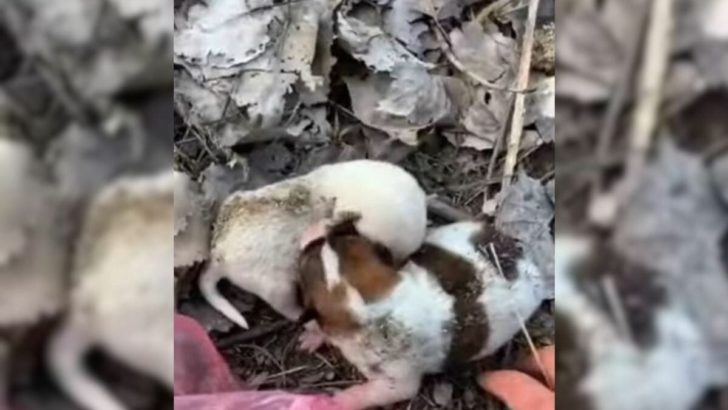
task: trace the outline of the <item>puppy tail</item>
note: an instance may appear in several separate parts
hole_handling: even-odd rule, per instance
[[[219,269],[214,267],[210,267],[200,275],[199,282],[200,289],[203,296],[211,306],[217,310],[226,317],[244,329],[248,329],[249,325],[242,315],[219,291],[217,287],[218,282],[222,278]]]
[[[125,406],[114,397],[84,366],[83,360],[92,345],[92,341],[83,330],[69,322],[52,338],[47,348],[46,355],[48,367],[56,382],[70,397],[84,408],[102,410],[127,410]]]

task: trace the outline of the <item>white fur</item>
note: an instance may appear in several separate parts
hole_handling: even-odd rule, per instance
[[[498,270],[470,241],[473,236],[479,232],[482,226],[482,222],[460,222],[433,229],[428,232],[425,242],[445,249],[468,260],[476,269],[483,284],[484,291],[478,299],[486,313],[490,327],[489,338],[477,358],[491,354],[514,336],[520,329],[520,320],[526,321],[540,305],[546,295],[543,276],[535,265],[527,259],[521,259],[517,263],[518,278],[511,282],[505,279]]]
[[[418,391],[422,377],[426,374],[439,371],[448,353],[450,338],[447,328],[452,319],[453,297],[445,293],[433,277],[427,271],[410,262],[402,270],[402,280],[388,297],[378,302],[366,305],[354,290],[350,288],[349,308],[363,325],[363,330],[350,335],[330,337],[330,342],[341,350],[342,354],[368,378],[367,383],[349,388],[337,394],[335,398],[344,408],[355,410],[386,405],[413,397]]]
[[[367,377],[367,383],[349,388],[336,396],[337,401],[354,409],[362,409],[390,404],[416,395],[423,375],[441,371],[449,353],[452,340],[450,328],[454,321],[454,297],[446,293],[432,273],[410,261],[399,272],[401,280],[387,297],[374,303],[365,304],[361,298],[350,298],[348,308],[362,325],[362,330],[350,335],[330,337],[330,342],[339,348],[345,357]],[[532,262],[524,259],[517,263],[518,278],[509,283],[498,271],[475,247],[469,240],[481,227],[480,223],[464,222],[433,229],[428,234],[425,242],[442,247],[466,259],[476,267],[485,289],[479,299],[487,316],[491,335],[483,343],[483,349],[474,359],[493,352],[520,331],[519,318],[526,320],[536,309],[544,298],[543,277]],[[352,287],[350,293],[356,294]]]
[[[335,286],[341,282],[341,279],[339,267],[339,258],[327,242],[321,249],[321,255],[327,287],[331,291]]]
[[[84,219],[84,226],[77,246],[73,267],[75,282],[71,297],[71,308],[67,319],[48,347],[48,364],[56,380],[67,393],[87,410],[119,410],[124,408],[84,367],[83,356],[94,346],[98,346],[122,362],[139,371],[149,375],[171,388],[173,384],[173,332],[172,317],[174,308],[173,249],[173,177],[171,172],[165,172],[157,176],[121,179],[102,191],[93,201]],[[151,208],[160,215],[153,220],[148,216]],[[124,206],[117,206],[120,200]]]
[[[655,315],[657,345],[645,350],[636,345],[618,332],[607,315],[596,307],[578,288],[571,268],[574,262],[588,255],[589,243],[574,237],[557,235],[556,248],[557,312],[568,317],[575,327],[580,339],[580,344],[587,352],[590,363],[588,374],[581,384],[574,387],[591,398],[597,410],[633,409],[638,410],[680,410],[692,408],[707,388],[709,378],[707,349],[697,327],[679,307],[667,305]]]
[[[195,263],[205,261],[209,256],[210,232],[210,221],[205,214],[206,205],[196,182],[190,179],[188,175],[182,172],[174,171],[175,186],[174,191],[174,209],[175,213],[174,226],[174,249],[175,267],[182,267],[191,266]]]
[[[320,195],[337,199],[333,218],[338,214],[353,211],[361,214],[361,220],[355,224],[361,234],[389,248],[396,260],[404,260],[420,247],[425,236],[427,223],[426,195],[414,178],[400,167],[384,162],[364,160],[359,160],[324,166],[314,171],[310,175],[314,185],[314,191]]]
[[[402,269],[400,282],[387,297],[378,302],[365,305],[360,299],[356,299],[350,304],[349,308],[366,328],[384,318],[388,319],[395,337],[384,339],[380,333],[382,329],[376,326],[360,333],[352,340],[334,341],[348,359],[363,371],[367,366],[375,362],[388,366],[404,365],[409,367],[415,366],[420,373],[428,373],[438,371],[447,354],[450,338],[445,331],[447,325],[453,318],[452,308],[454,301],[453,297],[444,292],[437,281],[427,271],[410,262]],[[374,347],[373,351],[362,350],[362,346]]]
[[[226,278],[237,286],[258,296],[287,318],[295,321],[303,310],[295,303],[296,271],[300,239],[308,227],[327,217],[337,218],[351,211],[362,216],[355,226],[364,235],[386,246],[396,258],[402,260],[418,249],[424,238],[426,226],[426,201],[425,194],[412,176],[398,166],[376,161],[361,160],[323,166],[304,176],[288,180],[253,191],[237,192],[231,195],[222,206],[220,215],[232,210],[235,216],[228,220],[218,220],[214,229],[226,232],[213,239],[209,272],[201,275],[200,282],[203,286],[203,294],[210,303],[229,318],[242,325],[241,316],[229,314],[234,307],[220,295],[212,282],[217,282],[216,274]],[[287,197],[294,188],[310,193],[311,205],[292,212],[273,204],[264,209],[256,207],[253,213],[246,206],[261,199],[279,199]]]

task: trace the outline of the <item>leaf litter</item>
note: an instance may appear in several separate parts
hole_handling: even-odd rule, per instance
[[[197,183],[212,209],[231,191],[256,188],[310,171],[319,165],[360,158],[373,158],[398,163],[414,174],[435,205],[429,211],[433,223],[440,224],[460,218],[483,218],[483,203],[499,191],[525,18],[523,9],[496,14],[478,23],[475,16],[492,2],[487,0],[321,1],[294,2],[209,0],[175,5],[175,167]],[[228,285],[220,289],[251,318],[252,328],[241,332],[203,304],[194,284],[204,263],[176,269],[178,309],[202,321],[237,375],[261,389],[283,389],[304,392],[331,392],[359,382],[362,378],[334,349],[326,348],[314,355],[300,352],[295,344],[301,329],[284,321],[262,302]],[[553,189],[554,102],[553,11],[537,27],[538,43],[526,96],[525,139],[517,154],[520,173],[508,194],[498,195],[495,219],[515,235],[532,244],[543,266],[553,266],[553,257],[546,256],[553,245],[554,202],[548,198]],[[428,377],[419,395],[409,403],[396,404],[393,409],[479,408],[500,409],[503,405],[482,393],[474,381],[479,370],[507,366],[529,350],[521,334],[503,350],[460,374]],[[547,303],[526,325],[538,345],[554,342],[553,305]]]
[[[651,18],[649,1],[610,0],[603,2],[562,2],[558,34],[559,80],[556,85],[556,115],[560,137],[556,142],[559,165],[557,236],[574,232],[592,240],[596,249],[609,249],[614,256],[602,266],[616,289],[612,303],[600,307],[612,320],[609,329],[619,334],[619,304],[628,312],[627,322],[638,321],[669,309],[677,314],[662,329],[694,328],[697,339],[654,340],[648,349],[683,342],[684,357],[708,357],[705,361],[688,362],[693,378],[680,384],[682,391],[693,391],[698,399],[690,401],[696,409],[724,409],[728,346],[725,305],[728,294],[728,269],[725,246],[728,233],[728,209],[725,198],[728,127],[725,117],[725,65],[721,65],[728,49],[725,33],[714,21],[726,18],[725,1],[694,2],[674,0],[673,22]],[[588,375],[587,345],[578,343],[589,338],[584,329],[574,328],[570,321],[571,331],[563,333],[564,357],[572,358],[559,367],[559,374],[581,374],[557,388],[557,397],[566,397],[599,375]],[[639,72],[656,62],[644,56],[662,51],[667,67],[666,78],[659,83],[663,91],[653,113],[641,110],[645,97],[638,92],[650,78]],[[648,41],[650,30],[661,29],[660,23],[673,26],[663,50],[650,49],[656,43]],[[587,271],[582,274],[585,289],[601,289],[596,293],[609,294],[599,271]],[[642,271],[650,271],[656,285],[666,297],[655,306],[648,291],[649,283],[639,278]],[[651,120],[644,115],[654,115],[656,125],[647,131],[648,145],[636,148],[644,132],[637,126]],[[606,204],[613,216],[606,224],[604,219],[591,219],[593,210]],[[649,321],[633,329],[639,336],[658,321]],[[662,377],[679,379],[683,374],[672,370],[662,373]],[[628,336],[617,336],[624,345],[637,346]],[[638,357],[646,359],[650,350],[638,350]],[[658,398],[660,391],[653,391],[650,401]]]
[[[148,175],[173,166],[170,149],[173,118],[173,76],[168,64],[172,56],[171,26],[174,13],[165,1],[71,1],[51,5],[41,1],[13,1],[0,2],[0,120],[0,153],[3,157],[0,173],[0,187],[4,200],[0,208],[0,304],[0,353],[0,407],[6,408],[8,399],[13,409],[81,409],[61,391],[47,370],[44,350],[71,307],[69,295],[76,285],[71,276],[71,255],[76,245],[86,204],[104,187],[121,176]],[[130,408],[145,409],[172,407],[169,392],[148,377],[103,352],[93,352],[87,362],[93,374]]]

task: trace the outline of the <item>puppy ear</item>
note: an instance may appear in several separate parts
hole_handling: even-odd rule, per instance
[[[358,231],[355,224],[360,221],[362,217],[360,213],[352,212],[342,212],[335,216],[331,222],[327,230],[327,237],[358,235]]]
[[[374,243],[373,246],[375,253],[381,262],[385,265],[391,267],[395,267],[394,257],[388,248],[378,243]]]

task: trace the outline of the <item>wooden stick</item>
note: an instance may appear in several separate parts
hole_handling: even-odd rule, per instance
[[[546,369],[539,356],[532,338],[526,326],[524,318],[520,315],[515,307],[512,311],[514,315],[517,319],[527,341],[527,343],[537,365],[548,387],[554,390],[555,381],[550,378]],[[487,245],[495,264],[500,277],[504,280],[506,280],[494,245],[492,242]]]
[[[435,194],[427,197],[427,208],[430,213],[452,222],[466,221],[475,219],[472,215],[440,199]]]
[[[594,221],[605,227],[611,226],[616,220],[619,210],[632,195],[639,183],[645,167],[647,154],[656,128],[662,95],[661,89],[663,85],[670,55],[674,22],[673,9],[675,0],[652,0],[640,74],[637,86],[636,105],[629,132],[629,146],[625,173],[622,179],[615,187],[613,191],[598,198],[599,201],[591,212]]]
[[[512,119],[508,143],[501,189],[504,189],[510,185],[516,165],[521,138],[523,131],[523,125],[525,109],[525,95],[519,92],[515,97]],[[529,0],[528,16],[521,51],[516,89],[526,89],[528,85],[537,12],[539,4],[539,0]]]

